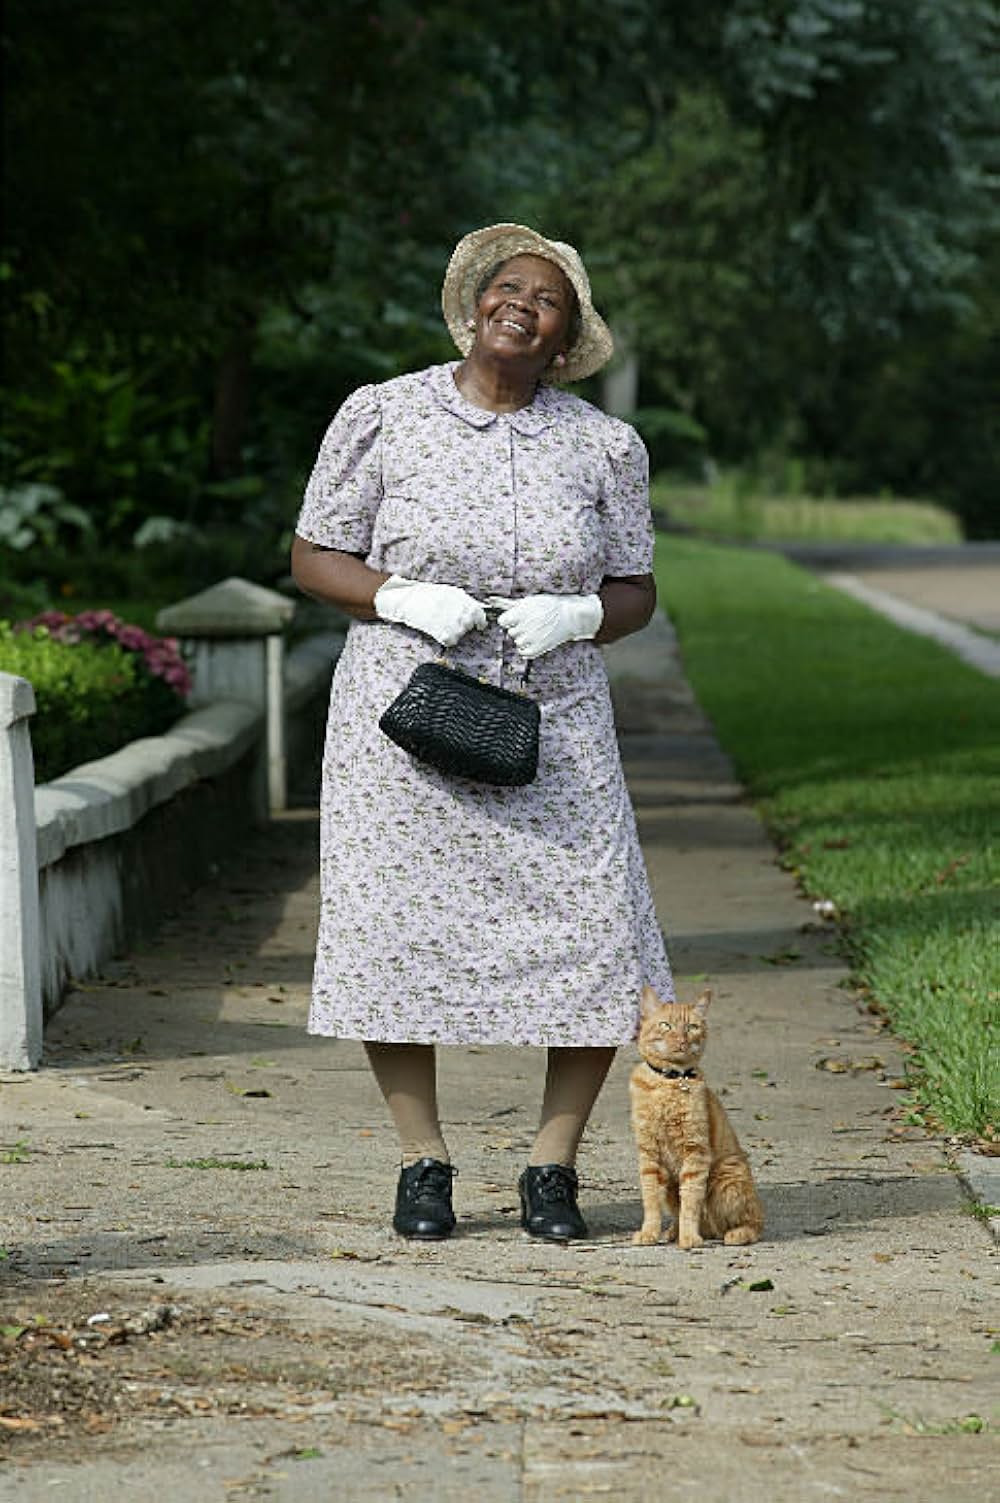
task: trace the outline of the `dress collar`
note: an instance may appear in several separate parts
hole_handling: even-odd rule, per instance
[[[540,384],[532,401],[528,406],[506,414],[501,414],[482,408],[471,402],[462,394],[454,379],[454,374],[460,362],[454,361],[431,368],[428,374],[430,387],[435,398],[446,410],[477,428],[484,428],[500,419],[507,421],[519,434],[535,437],[554,422],[557,396],[546,386]]]

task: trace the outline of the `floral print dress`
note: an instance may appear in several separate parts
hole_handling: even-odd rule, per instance
[[[377,720],[419,663],[442,656],[436,643],[410,627],[378,622],[352,624],[333,679],[324,761],[321,816],[321,911],[309,1032],[365,1040],[453,1044],[620,1045],[636,1037],[642,983],[672,999],[673,985],[621,768],[604,659],[593,642],[569,643],[533,661],[528,690],[542,706],[538,779],[523,788],[497,788],[438,773],[400,750],[379,729]],[[641,575],[651,569],[652,545],[645,450],[633,429],[566,392],[542,386],[529,407],[499,415],[468,403],[454,382],[455,362],[359,389],[344,403],[325,435],[296,528],[301,538],[362,556],[371,567],[420,580],[459,585],[475,597],[596,592],[605,576]],[[449,663],[504,687],[520,688],[524,663],[493,619],[447,651]]]

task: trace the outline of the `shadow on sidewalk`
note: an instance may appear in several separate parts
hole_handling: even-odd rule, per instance
[[[46,1029],[44,1068],[66,1072],[114,1061],[134,1064],[198,1054],[282,1049],[278,1029],[287,1020],[277,1009],[310,985],[315,951],[318,853],[318,810],[299,808],[246,835],[210,881],[187,893],[177,909],[165,915],[153,934],[105,965],[101,974],[73,986]],[[236,998],[249,1002],[270,998],[267,1023],[231,1008]],[[296,1015],[288,1043],[300,1044],[302,1020]]]

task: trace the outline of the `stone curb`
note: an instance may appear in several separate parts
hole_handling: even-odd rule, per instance
[[[887,592],[866,584],[852,575],[832,573],[824,576],[825,582],[856,599],[905,629],[933,640],[979,671],[991,677],[1000,678],[1000,644],[957,623],[948,620],[932,611],[913,605]]]
[[[997,1213],[983,1218],[995,1241],[1000,1242],[1000,1159],[993,1159],[965,1150],[955,1156],[955,1167],[960,1179],[980,1208],[989,1208]]]

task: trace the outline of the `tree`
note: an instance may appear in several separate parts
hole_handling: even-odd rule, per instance
[[[682,0],[508,0],[501,14],[464,0],[238,0],[222,8],[171,0],[152,10],[120,0],[15,0],[5,13],[7,377],[20,393],[5,433],[7,472],[57,480],[131,530],[144,509],[189,505],[204,478],[234,475],[247,455],[253,373],[263,362],[280,403],[309,401],[312,426],[344,387],[447,347],[435,310],[440,273],[453,240],[472,225],[503,217],[535,218],[549,232],[577,234],[614,312],[655,333],[663,390],[712,414],[735,411],[747,443],[764,434],[789,362],[805,349],[844,347],[860,328],[890,338],[912,318],[959,304],[994,207],[985,180],[993,152],[991,77],[996,11],[986,0],[704,0],[696,9]],[[740,384],[741,343],[781,324],[781,331]],[[284,415],[256,412],[252,432],[273,439]],[[101,432],[72,453],[65,439],[87,421]],[[124,451],[135,459],[125,495],[116,464]],[[187,433],[189,463],[182,482],[178,451]],[[300,373],[324,372],[311,397]],[[209,468],[197,458],[207,429]]]

